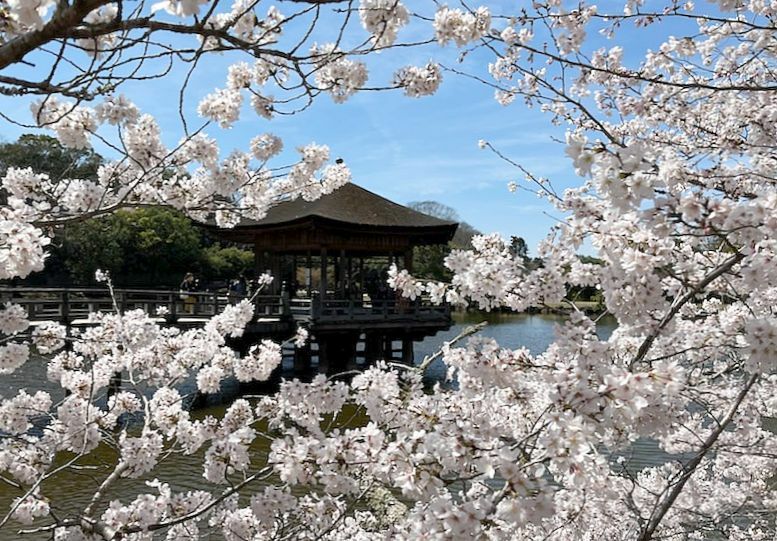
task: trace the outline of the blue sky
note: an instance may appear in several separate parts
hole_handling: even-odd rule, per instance
[[[326,97],[318,102],[300,118],[273,120],[273,131],[284,138],[287,144],[303,144],[309,140],[329,144],[334,156],[342,157],[352,170],[354,182],[400,203],[422,200],[435,200],[456,209],[462,218],[484,232],[497,231],[506,236],[521,235],[533,246],[544,236],[553,220],[542,212],[551,210],[547,204],[527,192],[510,193],[507,189],[507,181],[520,179],[518,172],[489,151],[478,149],[478,139],[486,139],[537,174],[554,178],[568,178],[573,173],[563,154],[563,147],[552,141],[552,135],[559,136],[559,130],[550,126],[546,117],[519,104],[505,108],[496,103],[490,90],[477,83],[449,78],[437,95],[412,100],[398,93],[358,95],[344,104],[334,104]]]
[[[508,181],[522,181],[522,174],[489,151],[478,149],[477,140],[484,139],[537,175],[550,178],[557,190],[578,183],[562,145],[552,139],[563,139],[563,128],[552,126],[548,115],[526,107],[520,99],[506,108],[494,101],[492,89],[476,81],[446,73],[444,83],[436,95],[419,99],[407,98],[397,91],[359,93],[344,104],[336,104],[325,94],[302,114],[266,120],[253,113],[247,104],[242,119],[227,131],[211,125],[206,132],[218,140],[225,155],[234,147],[246,150],[251,137],[268,131],[284,138],[285,150],[276,165],[294,162],[294,148],[312,142],[330,145],[333,157],[342,157],[352,170],[354,182],[400,203],[432,199],[454,208],[464,220],[484,232],[498,232],[504,236],[517,235],[525,238],[532,252],[559,216],[547,203],[524,191],[508,192]],[[128,84],[121,90],[144,110],[156,116],[162,126],[166,143],[173,146],[182,135],[177,109],[177,90],[185,72],[179,66],[165,80]],[[459,51],[434,45],[421,48],[387,51],[369,59],[370,85],[385,84],[397,68],[410,64],[421,65],[431,58],[453,66]],[[202,63],[192,80],[186,103],[188,119],[197,122],[196,103],[216,87],[223,86],[230,57],[216,56]],[[486,67],[491,57],[487,52],[477,52],[466,59],[463,68],[488,78]],[[429,37],[429,26],[415,24],[400,32],[401,41]],[[25,130],[2,122],[0,132],[5,140],[12,140]],[[10,98],[0,98],[0,105],[5,113],[19,108]],[[314,38],[327,42],[333,29],[324,24]],[[366,34],[357,23],[351,27],[353,39],[364,39]],[[594,36],[595,46],[615,44]],[[19,119],[29,122],[30,116],[23,107]],[[501,29],[506,23],[499,21],[492,25]],[[296,28],[288,29],[289,38]]]

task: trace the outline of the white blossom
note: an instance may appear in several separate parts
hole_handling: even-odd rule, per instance
[[[14,335],[23,332],[28,328],[29,324],[26,311],[21,305],[15,304],[6,304],[0,311],[0,333],[7,335]]]
[[[206,96],[200,103],[198,107],[198,112],[200,116],[216,122],[223,128],[229,128],[233,123],[239,119],[243,98],[239,90],[231,89],[222,89]]]
[[[268,133],[256,137],[251,140],[251,153],[257,160],[266,161],[280,153],[283,148],[282,140],[278,137]]]
[[[281,351],[279,345],[269,340],[264,340],[258,345],[253,347],[247,356],[236,359],[233,370],[236,378],[240,381],[263,381],[267,380],[272,372],[281,363]]]
[[[407,24],[409,19],[409,13],[403,4],[397,0],[360,0],[359,13],[363,27],[370,33],[375,44],[382,47],[392,45],[396,39],[398,30]]]
[[[466,12],[457,8],[453,9],[443,6],[436,11],[434,22],[434,26],[437,41],[442,45],[452,40],[459,47],[463,46],[482,37],[488,32],[491,20],[490,14],[487,8],[481,7],[473,12]]]
[[[10,342],[0,346],[0,374],[10,374],[27,362],[29,358],[29,347],[25,344]]]
[[[34,495],[30,495],[22,499],[20,498],[15,498],[12,504],[15,508],[13,515],[14,519],[23,524],[32,524],[36,518],[48,516],[50,510],[48,502],[44,499]]]
[[[38,352],[42,354],[48,354],[56,351],[64,347],[67,334],[67,330],[65,326],[55,322],[40,322],[34,329],[32,335],[32,339]]]
[[[316,83],[320,89],[328,92],[336,103],[343,103],[366,83],[368,77],[366,65],[362,62],[355,61],[348,59],[346,55],[338,50],[334,44],[326,44],[312,48],[311,52],[318,57],[318,68],[315,75]]]
[[[295,347],[300,348],[305,346],[309,339],[309,331],[304,327],[298,326],[294,335],[293,340]]]
[[[430,61],[426,66],[422,67],[410,66],[403,68],[396,73],[394,79],[396,85],[404,88],[405,94],[411,97],[417,97],[434,94],[439,87],[442,81],[442,74],[439,65]]]

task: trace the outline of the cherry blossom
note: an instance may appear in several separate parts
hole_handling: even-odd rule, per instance
[[[397,0],[361,0],[359,10],[362,25],[372,36],[373,41],[379,46],[391,46],[396,39],[398,30],[407,24],[409,19],[409,12],[402,3]]]
[[[236,399],[221,416],[189,411],[190,393],[218,393],[227,379],[266,381],[282,363],[282,346],[265,339],[242,354],[229,347],[255,315],[250,299],[229,306],[199,329],[177,329],[140,310],[93,313],[82,330],[28,322],[21,306],[0,307],[0,373],[5,375],[42,359],[52,391],[14,390],[0,400],[0,481],[13,502],[0,523],[14,537],[21,525],[66,541],[199,537],[327,539],[703,539],[708,531],[732,540],[773,539],[775,448],[777,324],[777,197],[774,184],[775,94],[774,8],[767,3],[720,0],[712,7],[679,2],[652,3],[630,0],[621,5],[536,1],[516,11],[504,6],[413,5],[412,10],[397,1],[365,0],[354,6],[299,5],[291,14],[243,0],[230,3],[172,0],[130,11],[108,1],[78,4],[9,0],[0,12],[0,63],[7,95],[34,94],[18,123],[40,127],[69,148],[109,147],[115,151],[93,178],[54,178],[30,168],[3,171],[0,213],[0,279],[23,278],[44,267],[52,229],[71,222],[138,205],[171,205],[195,219],[233,227],[243,217],[259,219],[278,201],[326,195],[350,180],[350,172],[323,143],[300,146],[296,163],[275,165],[284,143],[263,124],[307,108],[324,93],[339,103],[368,88],[424,97],[457,80],[453,72],[467,71],[515,115],[522,104],[542,110],[559,130],[559,149],[578,179],[545,179],[498,149],[498,138],[476,143],[515,170],[509,192],[532,191],[554,208],[558,221],[527,262],[497,234],[474,237],[471,250],[452,250],[444,263],[453,275],[449,283],[423,281],[393,265],[388,282],[405,297],[488,310],[564,310],[551,345],[535,354],[465,331],[415,366],[379,362],[348,379],[318,375],[309,382],[284,379],[275,395]],[[185,105],[178,134],[127,98],[132,83],[168,75],[164,62],[191,69],[191,83],[173,93]],[[94,463],[99,492],[84,509],[63,514],[47,479]],[[197,488],[183,492],[154,477],[165,462],[181,455],[196,461]],[[572,292],[594,287],[618,328],[606,339],[598,334],[598,317],[585,313]],[[425,65],[373,70],[375,53],[383,63],[407,45]],[[221,131],[246,121],[259,124],[252,139],[227,147]],[[214,85],[201,88],[196,63],[220,55]],[[631,450],[650,444],[666,463],[648,466],[633,463]],[[432,362],[441,362],[447,379],[426,389],[423,378]],[[124,476],[148,479],[117,498],[114,491]],[[463,64],[452,69],[439,45],[455,50]],[[302,326],[288,342],[304,348],[310,332]],[[95,460],[95,450],[109,448],[116,460]],[[393,77],[368,87],[368,73]],[[110,276],[97,270],[99,284],[111,290]],[[45,79],[28,78],[27,70],[47,74]]]
[[[367,82],[367,69],[364,63],[351,60],[338,50],[335,44],[331,43],[312,47],[311,52],[317,59],[319,65],[316,74],[316,82],[320,89],[329,92],[335,102],[340,103],[345,101]]]
[[[27,319],[27,312],[20,305],[6,304],[0,311],[0,333],[7,335],[14,335],[26,330],[29,326],[29,322]]]
[[[451,9],[444,5],[435,13],[434,24],[437,41],[443,46],[449,41],[454,41],[457,46],[463,46],[484,36],[489,29],[491,17],[487,7],[480,7],[473,13],[464,11],[457,8]]]
[[[430,62],[425,66],[421,67],[411,66],[403,68],[395,74],[395,81],[398,86],[403,87],[406,95],[412,97],[418,97],[435,93],[442,81],[442,76],[440,68],[437,64]]]

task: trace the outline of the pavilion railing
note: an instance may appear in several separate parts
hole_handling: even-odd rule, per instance
[[[311,303],[311,317],[317,321],[332,320],[373,320],[410,319],[417,320],[450,318],[450,306],[446,304],[439,305],[431,303],[428,299],[419,297],[413,300],[403,298],[399,299],[378,299],[372,300],[366,299],[326,299],[314,298]]]

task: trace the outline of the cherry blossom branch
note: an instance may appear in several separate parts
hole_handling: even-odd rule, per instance
[[[744,386],[739,392],[725,416],[705,440],[703,445],[692,459],[683,466],[682,473],[679,478],[672,486],[671,490],[661,499],[657,503],[639,536],[637,541],[648,541],[653,539],[653,535],[663,519],[672,507],[675,501],[682,491],[685,485],[694,473],[702,460],[713,447],[721,434],[729,425],[750,390],[759,378],[759,374],[752,374],[748,378]]]
[[[692,288],[682,296],[675,300],[670,309],[664,316],[655,328],[644,340],[640,346],[635,356],[630,363],[630,367],[634,367],[638,363],[642,361],[647,354],[655,340],[684,305],[694,298],[715,280],[727,272],[744,258],[744,254],[736,253],[707,275]]]
[[[422,362],[418,365],[417,370],[422,373],[437,359],[444,355],[445,351],[449,346],[454,344],[466,337],[475,334],[483,329],[488,325],[488,321],[482,321],[484,322],[469,326],[462,330],[460,333],[450,340],[445,342],[441,348],[433,354],[425,357]]]
[[[103,5],[107,4],[108,0],[77,0],[70,6],[63,8],[58,8],[51,20],[46,23],[41,29],[27,32],[5,43],[0,46],[0,70],[20,61],[30,52],[57,37],[61,36],[82,21],[87,14]]]
[[[222,494],[201,508],[174,519],[157,523],[142,527],[140,526],[126,526],[115,533],[123,535],[145,531],[155,531],[163,529],[195,519],[215,507],[223,501],[255,481],[265,479],[274,472],[272,466],[267,466],[254,473],[227,490]]]
[[[119,461],[109,476],[105,478],[91,499],[89,503],[82,513],[83,517],[91,517],[94,508],[104,496],[106,491],[118,480],[127,469],[127,463],[123,461]]]

